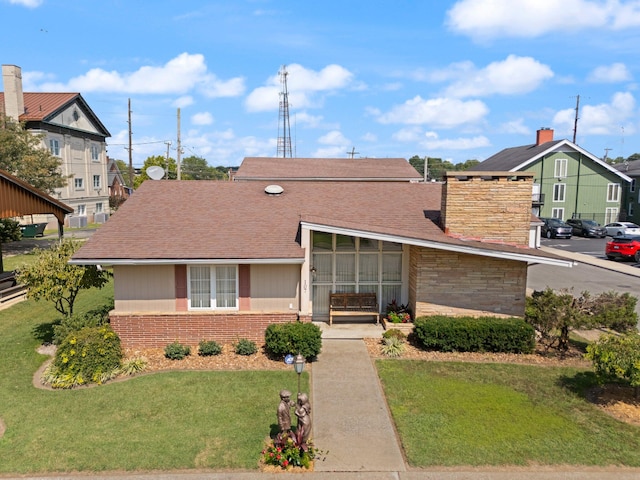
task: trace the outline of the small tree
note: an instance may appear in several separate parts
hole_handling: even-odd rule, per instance
[[[573,330],[588,328],[611,328],[615,327],[624,330],[637,323],[637,316],[635,309],[637,298],[626,293],[606,292],[596,297],[592,297],[588,292],[584,292],[578,297],[574,297],[568,290],[562,290],[557,293],[548,287],[545,291],[535,291],[527,300],[525,315],[525,320],[536,329],[540,336],[540,342],[547,352],[551,347],[556,348],[563,353],[567,351],[569,346],[569,333]]]
[[[37,258],[35,262],[18,270],[17,280],[28,287],[27,296],[38,301],[42,299],[54,302],[56,310],[65,316],[73,315],[73,309],[76,297],[81,290],[94,287],[101,288],[106,284],[111,274],[94,265],[82,266],[68,264],[71,257],[81,246],[80,242],[73,240],[65,240],[48,249],[36,249]]]
[[[632,333],[624,336],[606,335],[601,338],[587,347],[587,351],[586,358],[592,361],[597,374],[601,379],[614,378],[620,379],[629,383],[634,389],[635,397],[638,398],[640,387],[640,335],[636,333]]]

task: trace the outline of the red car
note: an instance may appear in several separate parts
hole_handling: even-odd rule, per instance
[[[614,236],[612,240],[606,243],[605,252],[607,258],[611,260],[622,259],[632,259],[640,264],[640,236]]]

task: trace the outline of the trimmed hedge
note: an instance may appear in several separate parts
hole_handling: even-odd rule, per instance
[[[265,331],[265,348],[268,353],[276,357],[282,357],[288,354],[295,355],[299,353],[309,360],[315,359],[320,352],[322,347],[321,332],[319,327],[311,323],[291,322],[292,323],[274,324],[270,324]]]
[[[447,352],[490,352],[513,353],[532,353],[535,348],[535,329],[520,318],[475,317],[451,317],[437,315],[433,316],[421,317],[415,320],[414,332],[417,338],[425,349],[437,350]]]

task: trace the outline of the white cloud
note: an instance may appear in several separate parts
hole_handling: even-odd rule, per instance
[[[447,88],[445,94],[452,96],[460,97],[479,96],[486,96],[495,94],[510,95],[526,93],[535,90],[542,82],[554,76],[552,70],[547,66],[530,57],[521,57],[514,55],[509,55],[504,61],[494,62],[482,69],[478,70],[473,69],[469,64],[465,64],[462,70],[460,64],[454,65],[454,71],[450,73],[450,76],[463,73],[458,80]]]
[[[188,96],[183,96],[178,98],[174,101],[172,103],[173,106],[177,108],[182,108],[187,107],[193,104],[194,100],[192,96],[186,95]]]
[[[333,130],[322,136],[318,139],[318,143],[326,145],[346,145],[350,143],[350,142],[341,132],[337,130]]]
[[[323,120],[323,116],[315,116],[303,111],[304,112],[296,112],[291,119],[292,123],[304,125],[313,128],[320,126]]]
[[[136,72],[122,73],[115,71],[108,71],[98,68],[91,69],[86,74],[73,78],[67,84],[53,83],[47,83],[40,85],[39,90],[44,91],[114,92],[141,94],[184,94],[195,89],[209,98],[237,96],[244,92],[244,79],[239,77],[224,81],[220,80],[213,74],[208,72],[203,55],[182,53],[162,66],[142,66]]]
[[[620,127],[625,127],[627,133],[633,133],[636,129],[631,125],[626,124],[633,117],[636,106],[635,100],[632,94],[627,92],[617,92],[612,98],[610,104],[588,105],[584,105],[580,110],[578,126],[578,135],[608,135],[620,133]],[[553,119],[553,124],[560,128],[559,130],[567,133],[572,132],[574,127],[575,113],[575,109],[565,109],[556,113]]]
[[[624,63],[614,63],[610,65],[597,66],[589,75],[588,78],[589,81],[599,83],[614,83],[627,81],[631,80],[631,74]]]
[[[396,141],[403,142],[418,142],[422,137],[421,127],[409,127],[407,128],[403,128],[392,134],[392,139]]]
[[[431,150],[466,150],[476,148],[492,146],[490,140],[484,136],[478,136],[470,138],[465,138],[461,137],[453,139],[440,139],[436,132],[426,132],[424,141],[420,142],[420,145]]]
[[[346,157],[346,151],[344,146],[333,146],[329,147],[323,147],[316,150],[312,155],[312,157],[319,158],[337,158]]]
[[[20,5],[24,6],[28,8],[36,8],[40,6],[43,2],[43,0],[9,0],[9,3],[16,5]]]
[[[483,40],[504,37],[521,37],[530,38],[552,33],[571,31],[575,32],[590,29],[620,29],[640,26],[640,5],[637,0],[628,1],[616,0],[599,1],[587,0],[563,0],[560,5],[557,0],[459,0],[447,13],[447,23],[450,29],[478,40]]]
[[[360,139],[366,142],[377,142],[378,138],[377,135],[374,134],[370,132],[368,132],[366,133],[360,137]]]
[[[194,114],[191,118],[191,123],[195,125],[208,125],[212,124],[214,120],[212,115],[208,112],[201,112]]]
[[[430,125],[435,128],[449,128],[470,123],[476,123],[488,114],[489,109],[483,102],[478,100],[464,101],[453,98],[438,98],[425,100],[418,95],[402,104],[394,106],[390,111],[379,116],[378,121],[384,124],[396,123],[412,125]]]
[[[501,124],[499,128],[499,131],[510,134],[514,134],[531,135],[531,129],[524,124],[524,120],[520,118],[520,119],[515,120]]]
[[[319,93],[336,91],[351,86],[353,79],[353,74],[339,65],[329,65],[319,71],[307,69],[298,64],[287,65],[287,87],[290,107],[298,109],[317,105],[319,101],[317,97]],[[275,110],[279,108],[279,95],[283,89],[280,73],[269,78],[264,86],[256,88],[246,97],[245,104],[247,110],[253,112]]]

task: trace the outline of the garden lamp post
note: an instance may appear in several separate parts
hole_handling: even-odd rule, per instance
[[[297,392],[299,395],[300,391],[300,381],[301,373],[303,372],[305,363],[305,357],[300,354],[298,354],[295,358],[293,363],[296,374],[297,372],[298,378],[298,387]]]

